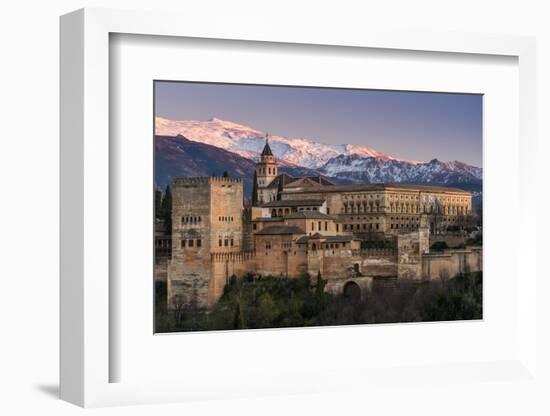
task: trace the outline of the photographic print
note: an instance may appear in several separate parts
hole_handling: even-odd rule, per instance
[[[155,333],[465,320],[482,319],[482,177],[483,95],[473,94],[163,81],[154,81],[155,210],[155,274]]]

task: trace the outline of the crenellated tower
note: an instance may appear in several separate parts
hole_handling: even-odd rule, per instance
[[[192,177],[190,178],[176,178],[173,183],[172,208],[172,255],[168,270],[168,301],[171,306],[196,304],[200,305],[209,305],[218,300],[226,281],[216,281],[211,278],[211,253],[225,254],[238,253],[242,250],[243,236],[243,183],[241,178],[211,177]]]

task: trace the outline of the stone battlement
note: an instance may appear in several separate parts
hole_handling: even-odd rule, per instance
[[[397,250],[392,248],[366,248],[368,249],[353,250],[352,254],[364,257],[393,257],[397,256]]]
[[[179,186],[200,185],[205,185],[209,183],[242,183],[242,178],[218,177],[186,177],[184,178],[174,178],[173,183],[175,187]]]
[[[212,262],[219,263],[223,263],[227,261],[238,262],[245,262],[255,258],[256,254],[254,251],[240,251],[242,252],[218,253],[211,253],[211,258]]]

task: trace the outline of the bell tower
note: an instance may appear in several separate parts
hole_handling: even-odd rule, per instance
[[[258,203],[262,204],[268,202],[272,199],[271,193],[266,192],[266,189],[277,176],[278,174],[277,169],[277,165],[275,158],[269,145],[269,137],[267,134],[265,145],[261,154],[260,160],[256,165],[256,170],[258,197]]]

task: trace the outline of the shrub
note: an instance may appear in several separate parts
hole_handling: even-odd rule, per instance
[[[444,241],[436,241],[438,242],[434,242],[431,246],[430,249],[436,251],[442,251],[449,248],[446,242]]]

